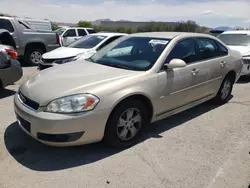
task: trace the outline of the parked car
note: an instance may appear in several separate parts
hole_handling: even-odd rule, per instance
[[[135,143],[145,126],[151,122],[157,121],[195,106],[211,99],[222,105],[229,101],[234,83],[239,78],[242,67],[242,61],[240,52],[231,50],[215,37],[203,34],[164,32],[155,33],[140,33],[124,36],[109,44],[87,60],[81,60],[44,70],[34,77],[22,84],[14,99],[14,108],[17,115],[17,119],[23,131],[39,141],[46,144],[56,146],[69,146],[87,144],[103,140],[113,146],[120,147],[128,147]]]
[[[250,76],[250,31],[246,31],[246,30],[241,31],[237,30],[239,31],[228,31],[221,33],[223,34],[218,35],[218,38],[226,44],[230,48],[238,51],[242,54],[243,58],[243,63],[244,63],[242,71],[242,76]]]
[[[16,48],[19,58],[24,58],[26,63],[30,65],[37,65],[40,60],[41,60],[43,52],[44,53],[50,51],[56,48],[60,47],[60,39],[58,34],[54,32],[50,31],[39,31],[36,29],[31,25],[29,25],[26,20],[21,18],[7,17],[1,17],[0,15],[0,29],[5,29],[9,31],[15,40]]]
[[[17,60],[17,53],[15,49],[13,47],[5,45],[0,44],[0,89],[1,89],[17,81],[22,77],[23,73],[22,68],[20,64]]]
[[[122,36],[124,36],[128,34],[118,33],[94,33],[96,34],[91,34],[87,35],[76,41],[65,47],[61,47],[50,52],[43,54],[42,59],[39,64],[38,68],[41,70],[57,65],[58,65],[74,61],[80,58],[81,59],[86,59],[90,57],[108,44]]]
[[[78,39],[89,34],[96,33],[96,31],[92,28],[84,28],[78,27],[74,28],[71,27],[67,28],[60,28],[57,30],[56,31],[60,36],[60,41],[62,46],[66,46]]]

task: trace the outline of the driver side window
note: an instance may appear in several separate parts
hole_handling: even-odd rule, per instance
[[[66,31],[64,35],[64,36],[71,37],[76,37],[76,33],[75,29],[70,29]]]
[[[165,63],[169,63],[172,59],[180,59],[184,61],[188,64],[192,63],[198,60],[196,50],[195,44],[196,44],[194,39],[188,38],[190,39],[185,39],[181,41],[178,42],[169,54],[165,62]]]

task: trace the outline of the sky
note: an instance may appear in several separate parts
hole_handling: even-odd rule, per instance
[[[114,20],[149,21],[179,21],[192,20],[197,22],[198,24],[210,27],[226,26],[237,27],[250,27],[250,0],[0,0],[0,12],[23,17],[29,17],[41,19],[48,19],[52,21],[75,23],[81,20],[93,21],[97,19],[103,19],[108,18]]]

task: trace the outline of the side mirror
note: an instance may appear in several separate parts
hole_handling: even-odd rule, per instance
[[[187,67],[185,66],[187,65],[183,60],[179,59],[172,59],[168,64],[164,64],[164,68],[172,69],[177,68]]]
[[[68,35],[66,32],[63,36],[63,37],[67,37]]]

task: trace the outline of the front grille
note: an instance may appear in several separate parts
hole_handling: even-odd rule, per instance
[[[22,94],[20,90],[18,92],[19,99],[22,100],[20,101],[29,107],[35,110],[38,110],[39,106],[39,103],[36,102],[28,98]]]
[[[56,60],[58,59],[43,59],[41,60],[45,63],[49,63],[51,64]]]
[[[37,69],[42,70],[52,67],[52,63],[51,65],[45,64],[47,65],[41,64],[39,62],[38,67],[39,68]]]
[[[59,142],[57,143],[64,142],[71,142],[75,141],[79,139],[83,136],[84,132],[79,132],[64,134],[52,134],[42,133],[38,132],[37,134],[37,138],[40,140],[51,142]]]
[[[51,64],[56,63],[57,64],[61,64],[64,62],[62,61],[69,60],[75,57],[76,56],[72,56],[72,57],[63,58],[55,59],[43,59],[42,57],[42,62],[45,64]]]
[[[30,133],[31,132],[31,128],[30,123],[22,118],[18,115],[16,114],[17,119],[19,122],[20,126],[21,126],[27,131]]]
[[[243,63],[246,64],[250,64],[250,59],[243,59]]]

